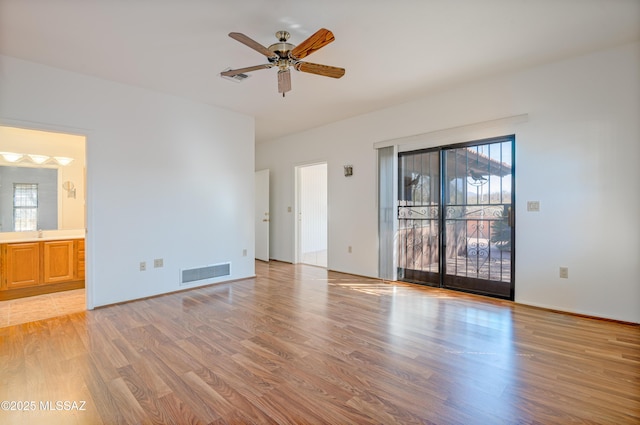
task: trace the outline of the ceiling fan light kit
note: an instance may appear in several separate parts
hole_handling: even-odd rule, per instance
[[[239,75],[258,70],[278,67],[278,92],[284,94],[291,90],[291,68],[303,72],[334,78],[341,78],[345,73],[345,69],[331,66],[306,62],[301,60],[316,51],[335,40],[332,31],[322,28],[297,46],[287,42],[290,37],[289,32],[282,30],[275,33],[278,41],[267,48],[242,33],[233,32],[229,33],[230,37],[262,54],[267,57],[268,63],[244,68],[224,70],[220,76],[234,79]]]

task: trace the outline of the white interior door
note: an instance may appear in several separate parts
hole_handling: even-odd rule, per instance
[[[269,261],[269,225],[270,221],[269,212],[269,170],[255,171],[255,258],[262,261]]]

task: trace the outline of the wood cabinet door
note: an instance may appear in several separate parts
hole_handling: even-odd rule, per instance
[[[53,283],[74,280],[74,244],[72,240],[70,241],[52,241],[43,243],[44,252],[43,261],[43,279],[44,283]]]
[[[5,267],[6,285],[7,289],[12,289],[33,286],[40,284],[40,251],[38,242],[26,243],[10,244],[6,245],[6,258]]]
[[[75,240],[76,256],[76,279],[85,279],[85,240]]]

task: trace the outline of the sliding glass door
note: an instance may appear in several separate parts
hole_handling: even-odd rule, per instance
[[[428,150],[399,153],[398,210],[398,279],[504,298],[513,299],[514,291],[513,273],[514,255],[514,216],[513,212],[514,192],[514,137],[511,136]]]
[[[441,185],[440,176],[440,155],[438,150],[429,150],[399,154],[398,194],[399,198],[398,207],[398,279],[438,286],[440,282],[440,189]]]
[[[505,298],[512,298],[513,290],[512,281],[514,217],[512,205],[513,199],[513,139],[508,139],[443,150],[443,205],[444,245],[446,261],[443,262],[443,287],[457,289]]]

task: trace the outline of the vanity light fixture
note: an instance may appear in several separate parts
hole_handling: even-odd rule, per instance
[[[9,162],[13,163],[18,161],[23,158],[24,154],[15,153],[9,152],[0,152],[0,155],[8,162]]]
[[[61,166],[66,166],[70,164],[75,158],[58,156],[51,157],[46,155],[34,154],[27,154],[11,152],[0,152],[0,156],[7,162],[12,163],[22,162],[23,160],[27,159],[31,162],[38,165],[43,165],[55,163]]]
[[[49,156],[33,154],[28,154],[29,158],[35,163],[38,164],[42,164],[49,160],[50,158]]]
[[[73,161],[73,158],[65,157],[56,157],[58,156],[54,157],[55,161],[60,165],[65,166],[69,164]]]

